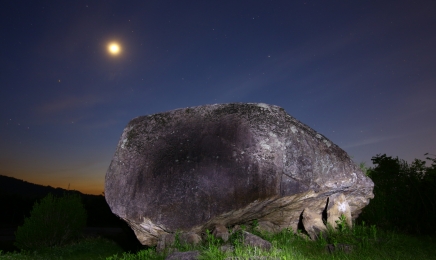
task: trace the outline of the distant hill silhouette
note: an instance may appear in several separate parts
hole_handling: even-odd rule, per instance
[[[3,193],[14,194],[22,196],[28,198],[41,198],[45,196],[50,193],[57,196],[61,196],[66,192],[71,192],[84,195],[81,192],[73,190],[68,190],[60,188],[56,188],[49,186],[45,186],[32,183],[22,180],[11,177],[0,175],[0,194]],[[88,196],[95,196],[93,195],[85,195]]]
[[[103,195],[91,195],[83,194],[78,191],[74,191],[35,184],[11,177],[0,175],[0,230],[12,237],[17,227],[23,225],[25,217],[29,217],[34,203],[45,197],[50,193],[56,196],[61,196],[67,193],[71,193],[78,194],[81,198],[87,212],[87,227],[91,234],[103,236],[113,240],[127,251],[137,251],[143,248],[137,239],[132,229],[122,220],[112,213]],[[116,235],[108,235],[107,230],[108,227],[121,229],[123,233],[116,233]],[[5,247],[0,240],[0,250],[12,251],[17,249],[9,244]]]
[[[22,225],[25,217],[29,217],[29,214],[35,202],[38,201],[46,196],[50,193],[58,197],[68,193],[78,194],[81,198],[88,215],[87,226],[98,227],[117,227],[122,225],[122,221],[115,215],[111,211],[105,200],[104,196],[100,195],[93,195],[83,194],[79,191],[62,189],[63,188],[54,188],[50,186],[46,186],[35,184],[22,180],[11,177],[0,175],[0,228],[5,227],[14,227]]]

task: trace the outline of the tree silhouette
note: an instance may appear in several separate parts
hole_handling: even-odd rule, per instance
[[[375,185],[374,190],[375,197],[363,211],[359,219],[384,228],[391,229],[398,229],[412,233],[417,233],[436,234],[436,224],[433,222],[436,217],[436,159],[432,158],[425,158],[433,162],[431,167],[427,167],[425,161],[416,159],[409,165],[405,160],[384,155],[376,155],[372,160],[375,167],[369,169],[368,176],[373,180]]]

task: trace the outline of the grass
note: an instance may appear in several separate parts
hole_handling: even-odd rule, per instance
[[[222,240],[214,238],[211,234],[206,234],[206,238],[202,245],[192,246],[178,243],[174,246],[181,252],[195,250],[201,251],[200,259],[284,259],[288,260],[299,259],[415,259],[436,259],[435,237],[413,236],[391,231],[381,231],[372,226],[361,224],[351,229],[342,226],[340,230],[329,229],[326,235],[316,241],[307,240],[302,234],[295,234],[290,230],[284,230],[277,234],[262,233],[254,229],[249,231],[273,243],[273,250],[265,251],[256,248],[244,246],[241,242],[241,234],[236,232],[232,235],[227,243],[233,246],[234,250],[230,252],[224,252],[219,249],[224,244]],[[0,259],[105,259],[110,260],[163,259],[167,256],[168,252],[157,253],[154,247],[132,253],[123,252],[122,248],[112,241],[104,238],[85,238],[76,243],[68,246],[52,248],[42,252],[0,253]],[[330,254],[326,248],[328,244],[333,245],[347,244],[353,247],[352,252],[348,253],[337,250]]]
[[[104,238],[96,237],[98,238],[84,238],[75,243],[65,246],[46,249],[40,252],[23,252],[18,253],[16,252],[0,253],[0,260],[6,259],[10,260],[21,259],[28,260],[33,259],[37,260],[41,259],[48,260],[56,260],[60,259],[67,260],[78,260],[105,259],[113,255],[118,254],[123,252],[122,248],[112,241]]]

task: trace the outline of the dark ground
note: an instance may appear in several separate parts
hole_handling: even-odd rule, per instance
[[[0,207],[1,211],[0,218],[0,250],[7,252],[20,251],[14,246],[15,238],[14,234],[18,227],[24,225],[24,219],[29,216],[35,202],[39,201],[50,193],[56,196],[62,196],[66,193],[71,193],[79,195],[87,212],[87,226],[84,230],[83,234],[85,237],[90,236],[100,236],[112,240],[122,247],[124,251],[136,252],[146,247],[140,244],[130,227],[122,220],[112,213],[103,195],[93,195],[83,194],[77,191],[67,190],[34,184],[21,180],[10,177],[0,175]]]
[[[83,232],[83,237],[101,237],[109,239],[113,241],[119,245],[124,251],[129,252],[136,252],[142,249],[146,248],[146,246],[141,245],[134,234],[134,233],[126,224],[126,227],[86,227]],[[17,247],[14,246],[15,238],[14,234],[17,228],[0,228],[0,249],[3,253],[7,252],[20,251]]]

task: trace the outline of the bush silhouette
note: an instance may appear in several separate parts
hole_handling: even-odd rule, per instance
[[[24,224],[18,228],[15,234],[16,240],[15,246],[23,250],[40,250],[49,247],[65,245],[78,237],[81,233],[86,224],[86,212],[79,196],[65,193],[63,197],[56,197],[51,194],[49,194],[39,202],[35,202],[29,217],[24,220]]]
[[[426,158],[434,163],[428,168],[423,160],[415,159],[410,165],[405,161],[398,158],[393,158],[384,154],[373,157],[372,160],[375,167],[369,169],[368,175],[374,182],[374,197],[368,206],[364,208],[362,213],[358,219],[371,224],[374,224],[385,229],[398,229],[409,233],[432,234],[436,234],[436,225],[434,221],[436,217],[436,160],[432,158]]]

